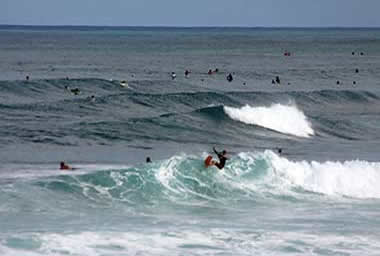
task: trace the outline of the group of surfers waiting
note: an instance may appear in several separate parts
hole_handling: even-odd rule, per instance
[[[215,70],[209,69],[207,73],[209,75],[211,75],[219,72],[219,69],[217,68],[213,69]],[[229,73],[226,77],[226,79],[228,82],[232,82],[233,81],[233,77],[231,73]],[[186,69],[184,73],[185,77],[188,78],[189,78],[191,71],[190,71]],[[176,79],[177,76],[175,72],[171,72],[171,76],[172,80]]]

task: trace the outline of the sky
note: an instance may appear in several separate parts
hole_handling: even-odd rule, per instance
[[[94,25],[117,26],[231,26],[254,27],[380,27],[380,0],[185,0],[45,0],[0,0],[0,24],[29,25]]]

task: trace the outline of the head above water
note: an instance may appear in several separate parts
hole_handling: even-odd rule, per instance
[[[224,155],[228,154],[227,153],[226,150],[223,150],[222,153]]]

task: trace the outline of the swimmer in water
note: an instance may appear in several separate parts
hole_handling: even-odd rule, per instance
[[[75,168],[73,168],[63,162],[60,162],[60,170],[75,170]]]
[[[233,78],[233,77],[231,73],[226,77],[228,78],[226,78],[228,82],[232,82]]]

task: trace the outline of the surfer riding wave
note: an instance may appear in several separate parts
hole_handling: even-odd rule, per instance
[[[208,156],[205,161],[205,165],[206,167],[214,165],[221,170],[222,169],[223,169],[228,158],[226,156],[227,153],[226,150],[221,151],[223,152],[218,152],[215,148],[214,146],[213,149],[213,150],[218,157],[219,158],[219,162],[215,161],[212,160],[212,156]]]

